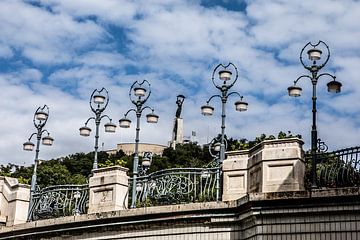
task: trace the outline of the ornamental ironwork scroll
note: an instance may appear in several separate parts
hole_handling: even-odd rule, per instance
[[[317,185],[320,187],[330,188],[347,187],[360,187],[360,146],[357,147],[348,148],[330,152],[326,152],[318,153],[317,160],[318,158],[317,169]],[[311,159],[311,154],[306,157]]]
[[[151,206],[184,203],[194,202],[215,201],[216,199],[216,173],[218,168],[177,168],[173,169],[168,169],[155,172],[145,176],[138,177],[136,189],[137,204],[139,207],[144,206]],[[130,189],[132,185],[130,180]]]
[[[87,184],[85,185],[60,185],[47,187],[40,190],[36,192],[33,196],[33,204],[30,210],[30,220],[33,221],[43,219],[53,218],[65,216],[76,215],[83,214],[87,212],[89,197],[89,189]]]

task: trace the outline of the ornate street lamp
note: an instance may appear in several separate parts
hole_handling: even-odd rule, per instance
[[[220,161],[221,143],[221,135],[220,133],[217,137],[213,138],[209,144],[209,152],[211,156],[215,159],[217,168],[216,173],[216,200],[219,201],[221,200],[220,195]],[[225,150],[227,146],[227,144],[226,137],[225,139],[224,137]]]
[[[28,151],[33,151],[35,144],[31,142],[32,136],[36,136],[37,141],[36,143],[36,147],[34,165],[33,173],[31,181],[30,195],[29,204],[29,208],[27,220],[30,221],[31,219],[31,213],[33,205],[33,196],[35,192],[36,187],[37,175],[37,168],[39,160],[40,144],[41,140],[43,145],[52,146],[54,139],[50,135],[50,134],[44,127],[48,119],[49,115],[49,108],[46,104],[42,107],[39,107],[35,112],[33,119],[34,126],[38,130],[31,134],[27,142],[23,143],[23,150]],[[41,137],[46,132],[48,136]]]
[[[201,111],[204,116],[208,116],[212,115],[215,109],[211,106],[209,104],[212,99],[216,97],[220,97],[222,104],[222,112],[221,116],[222,120],[221,127],[221,133],[219,137],[212,140],[216,142],[209,145],[209,149],[211,147],[213,151],[218,151],[216,154],[218,161],[218,169],[216,175],[216,195],[217,201],[220,201],[220,196],[221,192],[220,185],[221,165],[225,158],[226,143],[225,134],[225,122],[226,116],[225,109],[227,101],[229,96],[233,95],[237,95],[240,99],[235,102],[235,109],[238,111],[247,111],[248,103],[243,101],[243,97],[237,92],[228,92],[234,85],[238,79],[238,72],[237,67],[232,63],[226,64],[228,65],[219,64],[216,66],[212,74],[212,82],[215,87],[221,91],[221,95],[214,95],[209,98],[205,105],[201,106]],[[233,73],[231,70],[232,68],[235,72],[235,77],[233,77]],[[215,74],[218,73],[218,79],[215,79]],[[215,156],[211,151],[210,152],[211,155]]]
[[[311,79],[312,87],[312,120],[311,141],[311,145],[312,165],[311,169],[312,181],[312,187],[317,187],[316,178],[316,173],[317,155],[320,148],[319,143],[323,143],[317,137],[316,115],[317,109],[316,103],[317,97],[316,92],[316,88],[319,78],[323,76],[327,76],[331,78],[331,81],[327,85],[329,92],[334,93],[340,93],[342,84],[340,82],[336,81],[336,77],[328,73],[318,74],[319,70],[323,68],[327,63],[330,57],[330,51],[328,46],[324,41],[319,41],[316,45],[309,42],[304,46],[300,53],[300,61],[304,68],[308,70],[312,75],[303,75],[299,77],[294,81],[294,85],[289,87],[288,92],[289,96],[296,97],[300,97],[302,90],[302,88],[296,85],[299,80],[305,78]],[[324,49],[320,50],[319,48],[325,48],[326,54],[325,60],[321,62],[317,62],[322,59],[321,58]],[[308,58],[309,60],[305,62],[303,59],[304,51],[307,50]]]
[[[95,145],[94,147],[95,151],[94,156],[93,169],[97,169],[98,167],[98,148],[99,130],[99,126],[101,121],[104,117],[108,118],[109,122],[104,125],[105,129],[105,132],[114,133],[116,129],[116,124],[112,123],[112,119],[107,115],[102,115],[107,106],[109,101],[109,97],[108,92],[105,88],[100,89],[102,90],[95,89],[91,95],[90,98],[89,104],[92,111],[95,115],[95,117],[90,117],[85,123],[85,125],[79,128],[80,134],[82,136],[90,136],[91,130],[87,125],[90,120],[94,120],[95,122],[96,127],[95,138]]]
[[[124,118],[120,119],[119,122],[120,127],[125,128],[129,128],[131,124],[131,120],[126,117],[131,111],[135,112],[137,119],[136,126],[135,149],[135,153],[133,163],[133,169],[132,192],[132,199],[131,208],[136,208],[136,182],[138,174],[138,163],[139,159],[138,152],[139,137],[140,127],[140,119],[142,112],[146,109],[150,109],[152,112],[146,115],[147,123],[158,123],[158,115],[154,114],[154,109],[148,106],[144,106],[145,103],[151,95],[151,91],[150,84],[146,79],[141,82],[137,81],[132,84],[129,91],[129,97],[131,101],[135,106],[135,108],[128,110],[124,116]]]
[[[211,96],[204,106],[201,107],[201,111],[203,115],[208,116],[212,115],[214,111],[214,107],[209,105],[210,101],[215,97],[220,97],[222,104],[222,113],[221,115],[222,119],[221,130],[220,151],[219,162],[221,165],[225,158],[225,120],[226,116],[225,111],[226,104],[229,96],[234,94],[239,96],[241,99],[235,102],[235,109],[238,111],[246,111],[249,103],[242,101],[243,97],[237,92],[233,92],[227,93],[234,85],[238,79],[238,72],[237,68],[232,62],[227,65],[219,64],[215,68],[212,75],[212,82],[216,88],[221,91],[221,95],[215,95]],[[215,75],[217,72],[219,76],[219,79],[215,79]],[[231,69],[235,70],[235,78],[231,77],[234,75]]]

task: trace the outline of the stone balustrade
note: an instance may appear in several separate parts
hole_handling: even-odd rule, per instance
[[[3,225],[9,226],[26,222],[27,218],[27,214],[29,205],[30,185],[20,184],[16,178],[0,176],[0,224]]]

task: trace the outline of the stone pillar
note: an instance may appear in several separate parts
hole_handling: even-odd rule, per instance
[[[251,192],[260,193],[291,191],[300,191],[304,190],[305,163],[304,158],[304,154],[302,148],[303,142],[297,138],[266,140],[249,150],[243,151],[232,151],[226,153],[227,157],[223,164],[223,201],[235,200],[240,198]]]
[[[234,151],[226,153],[227,158],[223,161],[223,165],[222,169],[223,173],[223,191],[222,200],[227,201],[231,200],[238,199],[246,195],[248,191],[248,158],[249,150],[244,150],[242,151]]]
[[[6,177],[0,176],[0,224],[10,226],[17,224],[24,223],[26,222],[27,218],[29,204],[30,190],[30,186],[25,184],[20,184],[16,178]]]
[[[127,173],[128,169],[123,167],[117,166],[102,168],[93,170],[93,176],[89,180],[89,206],[88,213],[96,213],[112,211],[121,210],[126,208],[128,203],[128,178]]]
[[[262,146],[255,150],[249,160],[249,179],[257,179],[261,183],[257,186],[250,181],[249,192],[260,192],[264,193],[269,192],[298,191],[304,190],[305,162],[304,157],[304,153],[302,149],[303,142],[299,139],[295,138],[289,138],[291,139],[286,139],[265,141],[259,145]],[[253,176],[252,173],[258,174],[259,176]]]
[[[183,119],[181,118],[175,118],[174,125],[174,130],[171,142],[170,141],[170,146],[174,148],[174,150],[177,143],[182,144],[183,142]],[[175,127],[176,125],[176,129]]]

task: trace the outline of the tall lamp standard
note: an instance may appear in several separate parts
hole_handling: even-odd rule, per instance
[[[316,116],[317,108],[316,103],[317,97],[316,92],[316,88],[319,78],[323,76],[327,76],[332,79],[328,84],[327,82],[328,91],[332,93],[340,93],[342,84],[340,82],[336,81],[336,77],[328,73],[324,73],[318,74],[320,69],[322,69],[327,63],[330,57],[330,51],[328,46],[324,41],[319,41],[316,45],[309,42],[304,46],[300,53],[300,61],[304,68],[310,72],[310,75],[303,75],[299,77],[294,81],[294,85],[288,88],[288,92],[289,96],[295,97],[299,97],[301,94],[302,88],[296,85],[299,80],[305,78],[311,79],[312,87],[312,119],[311,142],[311,157],[312,155],[311,180],[312,186],[314,189],[317,185],[316,180],[316,176],[317,154],[319,150],[318,141],[320,144],[320,140],[317,136]],[[318,62],[321,58],[323,51],[325,46],[326,56],[324,61]],[[307,52],[309,61],[304,62],[303,57],[305,49]]]
[[[220,153],[219,162],[221,165],[225,158],[225,124],[226,114],[225,109],[228,97],[232,95],[236,95],[240,97],[240,99],[234,103],[236,110],[241,112],[247,110],[248,103],[243,101],[243,97],[237,92],[228,92],[234,85],[238,79],[238,72],[237,67],[232,63],[227,64],[229,65],[218,64],[215,68],[212,75],[212,82],[216,88],[221,91],[221,95],[214,95],[209,98],[205,105],[201,106],[201,113],[206,116],[212,115],[214,111],[214,107],[210,106],[209,104],[212,99],[216,97],[220,98],[222,103],[222,110],[221,119],[222,117],[221,128]],[[235,70],[235,78],[232,78],[232,71],[229,69],[232,68]],[[215,75],[217,72],[219,76],[219,79],[215,79]]]
[[[89,136],[91,132],[91,127],[90,129],[87,125],[90,120],[94,120],[95,122],[96,127],[95,138],[95,145],[94,147],[95,151],[94,156],[93,169],[97,169],[98,167],[98,147],[99,131],[99,127],[101,120],[105,117],[109,119],[109,122],[104,125],[105,129],[105,133],[106,132],[114,133],[116,129],[116,124],[112,123],[112,119],[107,115],[102,114],[108,105],[109,99],[108,91],[104,88],[100,89],[102,90],[95,89],[91,95],[90,98],[89,104],[92,111],[95,115],[95,117],[90,117],[85,123],[85,125],[80,128],[79,127],[80,135],[83,136]]]
[[[139,135],[140,129],[140,119],[142,112],[146,109],[150,109],[152,112],[146,115],[147,123],[158,123],[158,115],[154,114],[154,109],[148,106],[144,106],[144,105],[150,96],[151,92],[150,84],[146,79],[141,82],[137,81],[132,84],[129,91],[129,97],[131,101],[135,106],[135,108],[128,110],[122,119],[119,120],[119,124],[121,128],[129,128],[132,121],[126,117],[131,111],[135,112],[137,119],[136,126],[135,149],[135,153],[133,163],[133,170],[132,193],[132,199],[131,208],[136,208],[136,182],[138,174],[138,163],[139,159],[138,154]]]
[[[31,142],[32,136],[36,136],[37,141],[36,143],[36,147],[34,165],[33,173],[31,181],[30,195],[28,216],[27,220],[30,221],[31,219],[31,213],[33,202],[33,196],[35,192],[36,187],[37,175],[37,168],[39,159],[40,145],[40,139],[43,145],[52,146],[54,139],[50,135],[50,133],[43,127],[45,126],[49,116],[49,108],[46,104],[42,107],[38,107],[34,114],[33,121],[35,127],[37,131],[31,134],[27,142],[23,143],[23,150],[28,151],[33,151],[35,144]],[[41,137],[46,132],[48,136]]]

